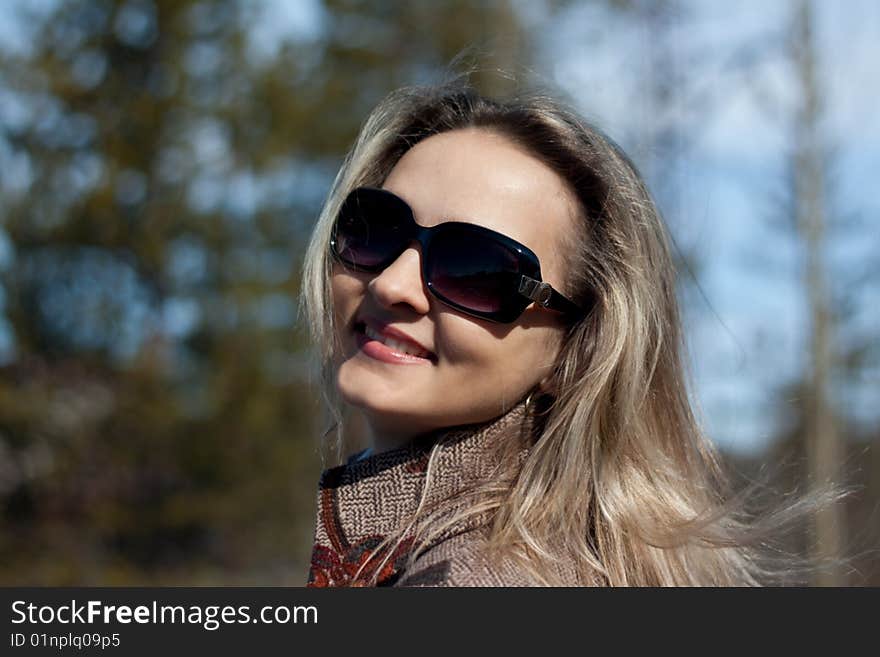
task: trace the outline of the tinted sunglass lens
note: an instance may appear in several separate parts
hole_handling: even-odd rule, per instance
[[[449,300],[471,310],[480,312],[495,313],[509,308],[513,289],[513,281],[518,265],[516,255],[502,245],[491,240],[481,239],[466,231],[451,231],[434,237],[431,247],[431,258],[427,264],[428,276],[434,289]]]
[[[405,209],[394,203],[385,194],[357,192],[350,195],[343,205],[335,226],[335,251],[342,260],[356,266],[366,269],[381,268],[396,256],[407,239],[407,228],[408,217]]]

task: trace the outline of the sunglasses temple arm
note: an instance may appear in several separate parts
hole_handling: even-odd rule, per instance
[[[581,316],[585,314],[585,311],[555,290],[549,283],[543,282],[521,274],[519,285],[519,293],[546,308],[573,315]]]

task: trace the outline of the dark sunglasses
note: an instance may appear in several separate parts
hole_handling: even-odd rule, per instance
[[[356,271],[377,272],[391,265],[414,239],[421,245],[423,281],[436,298],[455,309],[475,317],[501,323],[514,322],[531,303],[574,317],[582,317],[586,312],[541,279],[539,259],[529,248],[502,234],[475,224],[449,221],[428,228],[418,225],[408,204],[393,193],[379,188],[359,187],[350,192],[343,203],[333,228],[330,245],[333,256],[344,265]]]

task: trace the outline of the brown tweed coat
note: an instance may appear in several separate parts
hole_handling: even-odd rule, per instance
[[[358,460],[351,458],[346,464],[323,471],[319,485],[316,530],[308,582],[310,587],[366,586],[375,574],[378,586],[525,586],[537,584],[515,562],[488,558],[481,553],[485,521],[475,518],[451,526],[421,552],[407,570],[408,558],[414,546],[412,537],[408,536],[398,545],[381,546],[382,539],[395,530],[403,527],[418,507],[425,487],[429,450],[436,441],[441,443],[425,499],[426,507],[438,506],[452,510],[465,502],[461,496],[490,474],[495,464],[498,441],[518,440],[520,459],[527,457],[533,421],[523,401],[504,414],[484,424],[462,426],[433,433],[402,447]],[[567,582],[578,584],[573,571],[561,573]],[[361,576],[354,576],[362,565]]]

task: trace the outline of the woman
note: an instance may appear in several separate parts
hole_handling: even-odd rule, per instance
[[[313,337],[321,349],[325,394],[339,425],[343,405],[361,412],[373,446],[321,475],[315,544],[309,580],[311,586],[388,585],[719,585],[756,583],[758,568],[736,513],[722,500],[723,482],[713,449],[697,427],[688,399],[682,365],[674,267],[659,213],[634,166],[615,144],[561,103],[536,92],[501,101],[483,97],[462,81],[405,89],[392,93],[370,114],[335,181],[308,247],[303,280],[303,300]]]

